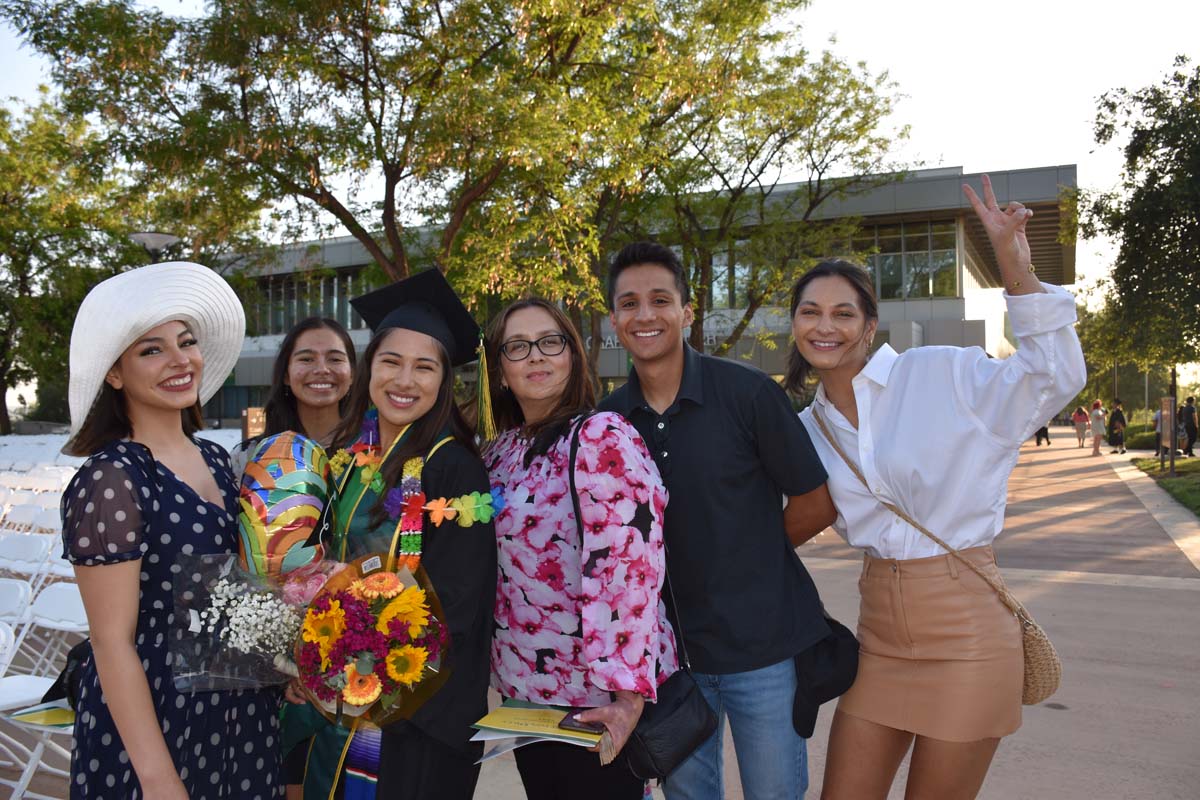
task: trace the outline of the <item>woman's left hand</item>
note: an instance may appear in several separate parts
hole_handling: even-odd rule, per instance
[[[616,701],[582,712],[576,718],[581,722],[602,723],[608,731],[613,742],[614,752],[619,753],[628,740],[641,716],[645,700],[637,692],[618,691]],[[599,751],[598,744],[593,750]]]
[[[1025,230],[1027,223],[1033,212],[1018,202],[1010,201],[1003,210],[999,206],[989,176],[982,174],[981,179],[984,196],[982,201],[969,185],[963,184],[963,191],[986,232],[1001,267],[1007,267],[1018,274],[1028,271],[1031,264],[1030,249]]]

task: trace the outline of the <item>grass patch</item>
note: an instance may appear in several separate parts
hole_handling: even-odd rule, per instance
[[[1151,477],[1174,498],[1200,517],[1200,458],[1181,458],[1177,456],[1175,463],[1176,478],[1170,478],[1168,466],[1160,470],[1158,458],[1145,458],[1133,459],[1134,465]]]

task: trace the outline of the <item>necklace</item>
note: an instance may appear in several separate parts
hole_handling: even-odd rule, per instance
[[[422,474],[426,459],[452,438],[448,436],[441,439],[425,457],[414,457],[405,461],[399,486],[387,490],[381,467],[409,430],[409,425],[402,429],[385,453],[380,455],[377,409],[371,408],[366,412],[359,437],[353,445],[338,451],[330,461],[331,472],[337,485],[343,489],[350,476],[343,477],[347,470],[358,469],[358,481],[362,489],[350,517],[357,513],[358,505],[369,490],[383,497],[383,508],[388,517],[397,522],[388,559],[394,559],[394,567],[404,566],[413,571],[419,565],[422,551],[425,514],[436,528],[451,519],[464,529],[477,523],[486,524],[505,507],[505,502],[500,488],[496,487],[487,492],[475,492],[452,498],[427,498],[423,490]]]

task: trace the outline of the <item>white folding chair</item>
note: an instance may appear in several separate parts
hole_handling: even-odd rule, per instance
[[[61,466],[65,466],[73,468],[78,468],[86,459],[82,457],[69,455],[61,452],[55,456],[55,463]]]
[[[3,523],[0,527],[0,532],[26,533],[31,530],[35,519],[42,510],[39,506],[32,504],[14,504],[5,516]]]
[[[8,495],[8,505],[12,506],[21,505],[31,505],[37,498],[37,493],[28,491],[30,489],[18,489],[14,488],[12,492]]]
[[[59,509],[61,497],[61,490],[56,487],[54,490],[45,490],[38,494],[34,503],[38,508],[48,510],[52,509],[56,511]]]
[[[35,592],[46,579],[48,566],[56,540],[50,536],[38,534],[11,534],[0,534],[0,570],[12,576],[28,580]]]
[[[20,460],[15,460],[10,469],[14,472],[25,473],[31,470],[34,466],[33,461],[22,459]]]
[[[43,508],[37,515],[32,523],[32,531],[37,533],[61,535],[62,529],[62,523],[60,511],[57,504],[51,508]]]
[[[89,626],[81,595],[78,586],[72,582],[48,583],[39,590],[29,608],[28,622],[18,635],[18,644],[36,630],[47,633],[48,644],[34,664],[35,672],[47,662],[52,663],[69,648],[69,633],[87,633]]]
[[[28,580],[20,578],[0,578],[0,620],[15,626],[24,623],[28,618],[33,592],[32,587]]]
[[[50,796],[29,792],[28,788],[34,776],[40,772],[69,778],[69,771],[46,763],[45,756],[49,753],[55,754],[59,761],[69,765],[72,726],[48,726],[37,724],[28,724],[13,718],[11,714],[38,704],[58,676],[57,657],[41,661],[32,674],[9,674],[0,679],[0,707],[6,724],[18,728],[34,738],[33,746],[29,747],[5,732],[0,732],[0,750],[10,756],[14,764],[23,767],[17,779],[0,778],[0,784],[12,787],[11,799],[56,800]],[[30,620],[19,634],[0,630],[0,641],[7,635],[12,643],[7,649],[9,653],[15,653],[31,628],[37,626],[62,635],[78,629],[78,621],[72,618],[75,612],[69,606],[73,603],[66,593],[60,590],[50,593],[43,589],[31,608]],[[70,584],[55,584],[51,589],[59,586],[73,588]],[[77,604],[82,614],[82,601]]]

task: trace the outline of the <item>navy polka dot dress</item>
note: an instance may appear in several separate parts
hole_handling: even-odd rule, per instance
[[[215,443],[197,439],[198,445],[222,493],[223,507],[205,501],[151,456],[147,447],[128,441],[114,442],[91,457],[78,471],[62,497],[64,555],[75,564],[93,567],[141,558],[140,599],[135,645],[144,667],[164,737],[191,800],[276,798],[284,795],[279,779],[278,691],[177,693],[172,680],[168,643],[174,624],[172,592],[178,554],[229,553],[236,544],[237,493],[227,453]],[[108,710],[94,663],[90,657],[84,666],[71,767],[70,797],[74,800],[142,798],[136,774]]]

